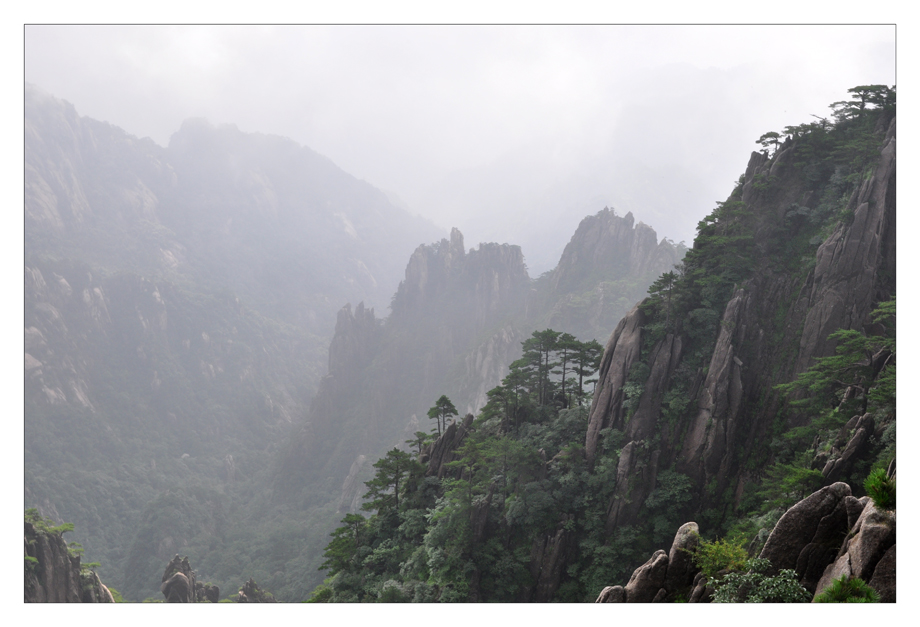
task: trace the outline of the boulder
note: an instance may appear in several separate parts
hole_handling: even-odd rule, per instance
[[[771,561],[772,575],[783,569],[795,569],[803,549],[814,540],[816,533],[824,518],[834,513],[841,501],[852,494],[850,488],[846,483],[839,482],[823,488],[795,504],[779,520],[767,540],[759,556]]]
[[[849,528],[848,521],[846,499],[851,497],[847,497],[838,502],[833,511],[821,519],[810,542],[803,548],[798,557],[795,568],[797,576],[801,584],[809,591],[813,593],[827,565],[834,561]]]
[[[161,579],[160,591],[164,594],[167,603],[192,603],[196,601],[196,583],[194,571],[190,567],[188,557],[181,557],[177,554],[168,564]]]
[[[693,603],[705,603],[710,602],[713,592],[713,588],[708,585],[708,581],[700,571],[695,577],[693,583],[692,590],[689,597],[688,602]]]
[[[166,598],[166,603],[187,603],[192,602],[190,593],[192,588],[190,580],[184,573],[176,572],[169,577],[166,581],[162,582],[160,589]]]
[[[892,513],[877,509],[871,500],[866,506],[854,530],[855,534],[845,549],[850,556],[850,563],[854,575],[868,581],[871,577],[877,565],[888,549],[895,544],[895,519]]]
[[[698,525],[694,522],[688,522],[681,526],[677,532],[668,555],[668,564],[664,587],[672,598],[679,590],[690,588],[693,584],[695,576],[700,570],[692,560],[692,551],[698,547],[700,538]]]
[[[595,602],[598,603],[626,603],[626,592],[623,586],[616,585],[618,586],[609,586],[604,588]]]
[[[896,519],[895,512],[877,509],[871,499],[864,497],[864,508],[859,518],[840,547],[836,560],[826,567],[815,589],[816,596],[825,590],[836,579],[843,576],[860,578],[878,591],[883,601],[893,602],[895,597],[895,559]]]
[[[635,570],[625,588],[627,603],[647,603],[653,601],[665,582],[668,566],[668,554],[662,550],[657,550],[646,563]]]

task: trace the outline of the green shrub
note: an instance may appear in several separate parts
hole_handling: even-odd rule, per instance
[[[805,603],[811,599],[811,594],[798,582],[794,571],[790,569],[782,569],[777,576],[770,576],[766,574],[771,565],[768,559],[754,558],[747,561],[747,573],[733,572],[727,574],[718,581],[713,583],[714,591],[712,599],[715,603]]]
[[[894,509],[896,505],[895,498],[895,481],[889,478],[885,469],[877,468],[871,472],[864,482],[864,487],[867,493],[872,499],[876,506],[881,509]]]
[[[334,593],[332,588],[326,585],[320,585],[312,592],[310,598],[302,602],[309,603],[326,603],[331,601]]]
[[[697,565],[708,580],[713,581],[722,570],[735,571],[745,568],[748,556],[742,542],[723,539],[710,542],[702,540],[696,550],[692,552],[693,561]]]
[[[814,599],[815,602],[824,603],[852,603],[857,602],[876,603],[880,601],[878,593],[863,580],[857,577],[849,578],[844,575],[839,578],[834,580],[831,585]]]

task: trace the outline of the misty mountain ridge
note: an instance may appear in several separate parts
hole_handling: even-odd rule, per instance
[[[299,524],[288,569],[258,567],[258,580],[286,598],[301,597],[315,585],[322,546],[340,507],[355,507],[355,464],[362,456],[370,464],[385,447],[396,443],[447,382],[461,407],[476,412],[520,348],[520,340],[547,316],[558,294],[581,295],[578,306],[558,305],[554,317],[575,310],[586,337],[600,337],[643,292],[647,281],[680,259],[677,252],[632,281],[629,292],[594,292],[600,278],[590,277],[568,290],[529,277],[520,247],[485,243],[467,251],[459,231],[431,246],[433,227],[399,208],[383,193],[343,172],[325,157],[282,137],[243,133],[233,126],[188,119],[164,148],[107,124],[78,116],[72,106],[28,85],[26,95],[25,301],[26,501],[52,519],[74,521],[87,552],[102,562],[101,576],[129,598],[148,595],[162,563],[180,550],[195,554],[201,573],[226,584],[240,571],[217,547],[217,539],[240,533],[256,542],[238,554],[260,556],[259,539]],[[307,483],[296,488],[302,499],[293,514],[278,473],[292,458],[287,443],[314,443],[323,429],[332,429]],[[363,380],[378,396],[370,406],[353,387]],[[392,296],[393,314],[381,321],[372,313]],[[633,231],[633,223],[604,210],[608,222]],[[255,528],[241,523],[258,512],[269,512]],[[317,382],[332,378],[340,387],[324,384],[308,412]],[[342,302],[367,303],[356,307],[340,310]],[[383,397],[404,395],[395,406]],[[327,345],[329,374],[322,377]]]

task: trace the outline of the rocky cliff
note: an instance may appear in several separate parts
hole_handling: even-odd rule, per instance
[[[295,478],[322,472],[344,483],[343,491],[356,484],[355,472],[364,466],[356,460],[378,458],[387,448],[400,444],[419,430],[428,431],[426,411],[441,394],[448,393],[461,408],[478,409],[488,391],[505,375],[514,351],[518,350],[518,321],[524,317],[530,283],[519,247],[486,243],[466,252],[462,234],[453,228],[451,239],[417,247],[406,266],[405,277],[393,299],[392,314],[382,321],[360,303],[353,313],[350,304],[341,310],[329,351],[329,374],[323,379],[306,421],[283,458],[279,479],[286,486]]]
[[[585,442],[586,457],[593,462],[605,428],[626,434],[607,522],[610,529],[636,523],[641,506],[655,486],[658,472],[670,467],[691,478],[697,489],[700,510],[709,509],[717,521],[739,504],[747,484],[756,478],[760,467],[748,462],[771,455],[765,447],[785,416],[790,428],[808,423],[809,415],[787,410],[785,397],[773,387],[805,371],[817,358],[835,354],[835,341],[828,336],[837,329],[861,329],[871,327],[870,310],[894,294],[895,184],[895,120],[882,118],[876,136],[879,148],[874,163],[838,209],[843,219],[827,219],[826,234],[792,215],[818,203],[818,196],[839,198],[838,182],[816,183],[807,168],[807,143],[790,139],[771,157],[753,153],[741,185],[701,229],[685,271],[687,292],[674,291],[674,303],[683,298],[682,321],[676,321],[661,295],[632,310],[620,323],[607,343]],[[732,262],[739,273],[720,284],[700,259],[722,255],[723,268]],[[639,401],[628,404],[630,394]],[[716,289],[722,289],[722,306]]]
[[[69,548],[62,535],[70,526],[59,528],[50,528],[47,521],[38,516],[29,516],[27,512],[24,530],[25,578],[24,601],[28,603],[114,603],[113,596],[107,587],[103,585],[95,571],[81,564],[81,557]]]

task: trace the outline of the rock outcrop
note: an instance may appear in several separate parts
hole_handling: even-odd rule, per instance
[[[24,603],[113,603],[114,599],[108,588],[103,585],[95,571],[81,567],[81,556],[72,554],[62,536],[62,532],[38,528],[26,519],[24,531],[25,579],[24,590]]]
[[[525,590],[524,594],[527,600],[534,602],[549,602],[559,586],[568,557],[572,547],[573,534],[565,529],[563,521],[554,532],[540,535],[534,538],[531,549],[530,572],[533,579],[536,583],[533,590]]]
[[[863,505],[851,496],[850,486],[844,483],[835,483],[816,492],[791,507],[778,521],[758,556],[770,560],[773,574],[782,569],[794,569],[799,580],[806,589],[813,592],[826,566],[833,561],[842,539],[846,534],[853,516]]]
[[[777,522],[759,556],[770,561],[769,576],[785,569],[794,570],[799,583],[816,597],[840,577],[859,577],[877,591],[882,602],[896,602],[896,511],[878,509],[869,497],[856,498],[852,496],[850,486],[844,483],[836,483],[819,490],[792,506]],[[635,570],[626,586],[608,586],[601,591],[596,603],[673,601],[679,595],[689,602],[709,602],[714,589],[693,562],[692,555],[700,540],[697,524],[690,522],[678,530],[669,553],[659,550],[644,564]]]
[[[596,391],[593,398],[589,416],[585,447],[586,457],[589,463],[593,462],[597,450],[599,433],[603,428],[621,423],[625,412],[623,406],[623,388],[628,372],[641,353],[641,329],[644,322],[643,312],[637,305],[620,321],[606,345],[601,363]]]
[[[862,497],[863,508],[856,522],[849,528],[839,549],[832,560],[822,572],[814,590],[816,596],[826,589],[836,579],[843,576],[860,578],[877,591],[882,602],[896,602],[896,511],[879,509],[869,497]]]
[[[260,589],[254,580],[251,577],[238,592],[237,603],[275,603],[276,601],[271,593]]]
[[[603,340],[608,337],[610,328],[638,302],[645,297],[648,286],[663,273],[672,270],[682,257],[685,249],[665,239],[658,240],[656,232],[648,225],[636,221],[631,213],[619,217],[615,211],[605,207],[602,211],[583,219],[564,250],[555,269],[538,283],[533,315],[539,318],[538,326],[564,330],[580,338]]]
[[[456,452],[467,435],[474,419],[473,414],[468,414],[463,418],[462,423],[452,422],[441,436],[426,448],[419,457],[420,463],[427,463],[426,475],[441,478],[448,476],[451,471],[446,465],[458,458]],[[453,473],[458,474],[459,470]]]
[[[191,568],[187,557],[181,557],[177,554],[167,566],[164,572],[160,589],[167,603],[217,603],[219,599],[219,590],[217,586],[196,581],[196,573]]]
[[[693,563],[692,553],[699,543],[699,530],[696,522],[688,522],[680,527],[676,534],[669,552],[657,550],[647,562],[635,570],[626,586],[609,586],[603,589],[595,602],[600,603],[613,603],[617,602],[644,603],[674,601],[679,595],[688,601],[695,589],[698,579],[699,568]]]

